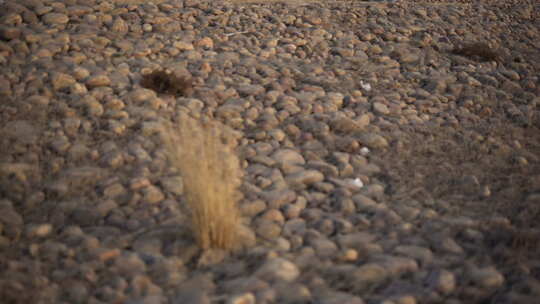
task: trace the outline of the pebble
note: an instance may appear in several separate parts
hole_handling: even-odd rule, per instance
[[[324,175],[320,172],[316,170],[302,170],[302,171],[292,174],[286,176],[286,178],[287,182],[293,186],[301,185],[305,185],[308,186],[318,182],[320,182],[324,180]]]
[[[368,263],[361,266],[350,274],[351,283],[354,286],[355,290],[362,291],[366,291],[372,288],[376,288],[381,284],[387,279],[388,273],[385,267],[375,263]]]
[[[271,258],[264,263],[255,273],[256,276],[262,278],[270,280],[282,280],[288,282],[294,281],[300,275],[300,271],[295,264],[283,258]]]
[[[297,152],[293,150],[287,149],[277,150],[272,156],[272,157],[277,163],[281,165],[281,167],[286,167],[298,165],[303,165],[305,164],[305,160],[302,155]]]
[[[59,13],[47,13],[49,14],[45,14],[42,18],[43,22],[50,25],[64,24],[68,23],[69,19],[69,17],[67,15]]]
[[[428,278],[429,283],[436,291],[441,293],[444,295],[448,295],[455,291],[456,285],[457,284],[455,276],[452,272],[445,270],[439,270],[441,271],[436,271],[430,274]]]
[[[378,134],[372,133],[364,133],[359,136],[359,141],[364,145],[372,149],[387,148],[389,144],[387,140],[382,136]]]
[[[430,249],[428,248],[417,246],[405,245],[402,245],[398,246],[394,249],[396,253],[402,254],[409,257],[414,258],[418,260],[423,264],[430,264],[433,258],[433,255]]]
[[[243,293],[245,294],[237,295],[233,296],[228,299],[227,299],[226,303],[229,304],[255,304],[256,302],[255,296],[251,293]]]
[[[373,105],[373,109],[376,113],[386,115],[390,113],[390,111],[387,106],[386,104],[379,102],[374,102]]]
[[[110,79],[107,75],[101,74],[97,75],[91,76],[86,80],[85,84],[90,88],[92,88],[99,87],[108,86],[111,84],[111,80]]]
[[[272,240],[276,239],[281,235],[282,229],[280,225],[271,221],[262,219],[264,220],[259,220],[256,225],[256,233],[261,237],[267,240]]]
[[[487,267],[485,268],[475,268],[471,269],[469,275],[471,279],[474,283],[480,287],[485,288],[489,288],[491,289],[500,287],[504,282],[504,277],[499,271],[492,267]]]

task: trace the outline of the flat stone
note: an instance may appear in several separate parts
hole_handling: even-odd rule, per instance
[[[10,40],[19,38],[21,35],[21,31],[20,29],[16,27],[0,26],[0,38],[1,38],[5,40]]]
[[[318,299],[317,303],[324,304],[365,304],[364,300],[361,298],[357,296],[343,292],[331,292],[331,293],[323,295],[320,299]]]
[[[51,224],[47,223],[44,224],[32,225],[26,227],[26,235],[29,237],[46,237],[52,233],[53,227]]]
[[[396,276],[403,275],[401,274],[416,272],[419,268],[418,263],[413,259],[402,257],[390,256],[386,255],[374,256],[373,260],[377,262],[377,263],[385,268],[389,275]]]
[[[121,256],[116,257],[113,264],[119,274],[124,275],[128,277],[132,277],[137,274],[143,274],[146,270],[146,265],[142,259],[138,255],[133,253],[129,253]]]
[[[114,32],[126,34],[129,30],[129,27],[127,23],[120,17],[116,17],[118,18],[115,18],[114,22],[111,28],[112,31]]]
[[[285,205],[294,201],[297,196],[295,192],[291,190],[287,189],[281,190],[275,190],[261,193],[269,208],[278,209]]]
[[[173,43],[173,46],[179,50],[183,51],[187,51],[194,50],[194,47],[192,43],[183,41],[177,41]]]
[[[320,172],[316,170],[302,170],[302,171],[291,174],[286,176],[286,180],[293,185],[305,185],[307,186],[324,180],[324,175]]]
[[[358,249],[362,247],[363,245],[371,243],[375,241],[376,237],[373,235],[367,232],[355,232],[355,233],[343,235],[339,235],[337,239],[338,242],[341,248],[351,248]]]
[[[51,77],[51,81],[53,86],[53,89],[56,91],[68,88],[77,82],[73,76],[63,73],[54,73]]]
[[[484,268],[474,268],[470,270],[469,275],[470,279],[478,286],[491,289],[500,287],[505,281],[504,277],[498,270],[493,267],[488,267]]]
[[[240,295],[235,295],[227,299],[226,304],[254,304],[256,303],[256,299],[254,295],[253,294],[248,292],[249,293],[238,294]]]
[[[59,13],[47,13],[49,14],[45,14],[42,18],[42,21],[47,24],[52,25],[64,24],[68,23],[69,19],[69,17],[67,15]]]
[[[408,257],[414,258],[418,260],[424,264],[424,265],[430,263],[433,259],[433,254],[429,248],[421,247],[422,246],[405,245],[402,245],[398,246],[394,249],[396,253],[399,253],[404,255]]]
[[[390,111],[387,105],[383,103],[379,102],[374,102],[373,105],[373,109],[375,113],[386,115],[390,113]]]
[[[276,223],[269,220],[266,220],[262,219],[257,221],[256,228],[256,233],[261,237],[267,240],[274,240],[278,238],[281,234],[282,229],[280,225]]]
[[[361,266],[356,270],[353,271],[350,275],[351,284],[359,291],[366,291],[376,287],[383,283],[387,279],[388,275],[387,270],[383,266],[376,263],[368,263]]]
[[[154,204],[162,201],[165,197],[165,196],[159,188],[154,186],[149,186],[142,189],[143,197],[143,201],[147,203]]]
[[[297,266],[293,263],[283,258],[275,257],[277,258],[272,258],[264,263],[254,274],[259,277],[270,280],[281,280],[289,282],[294,281],[300,275],[300,271]]]
[[[387,148],[389,144],[387,140],[382,136],[378,134],[374,133],[364,133],[360,135],[359,136],[359,141],[364,145],[370,148],[376,149],[379,148]]]
[[[110,79],[107,75],[103,74],[98,74],[100,75],[95,75],[86,80],[86,85],[90,88],[92,88],[104,86],[108,86],[111,84],[111,80]]]
[[[160,182],[162,186],[163,184],[164,189],[176,195],[182,195],[184,189],[183,188],[183,181],[181,176],[173,176],[171,177],[166,177],[161,179]]]
[[[238,87],[237,90],[241,95],[259,95],[265,93],[265,89],[263,86],[259,85],[242,85]]]
[[[293,150],[289,149],[281,149],[272,154],[272,158],[279,163],[282,167],[285,166],[303,165],[305,164],[305,160],[301,154]]]
[[[441,270],[433,272],[429,275],[427,280],[429,285],[437,291],[445,295],[451,294],[455,290],[456,286],[456,280],[455,276],[452,272],[445,270]]]
[[[324,238],[316,238],[318,239],[311,240],[309,241],[309,245],[313,247],[317,255],[322,258],[330,258],[336,255],[338,251],[338,248],[335,243],[328,239]]]

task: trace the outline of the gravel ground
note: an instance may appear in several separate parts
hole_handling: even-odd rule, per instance
[[[0,15],[0,302],[5,303],[306,303],[336,304],[371,303],[398,304],[425,303],[537,303],[540,292],[540,127],[540,7],[535,0],[494,1],[302,2],[181,1],[81,0],[5,0]],[[162,121],[172,120],[185,111],[193,116],[211,116],[238,132],[238,143],[245,173],[242,189],[242,251],[230,254],[217,250],[200,252],[189,233],[188,216],[182,206],[182,178],[170,167],[159,135]],[[185,96],[162,95],[140,86],[143,75],[160,68],[193,79],[194,89]]]

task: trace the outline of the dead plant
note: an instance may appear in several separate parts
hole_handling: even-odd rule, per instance
[[[216,248],[228,250],[235,248],[237,243],[236,230],[239,217],[239,212],[237,204],[238,196],[238,187],[241,181],[242,172],[239,161],[234,152],[234,140],[232,136],[232,131],[215,122],[206,120],[201,121],[191,118],[186,114],[182,114],[179,119],[178,123],[166,125],[162,138],[172,165],[178,169],[183,178],[185,199],[191,212],[192,227],[199,246],[203,249]]]
[[[164,70],[159,70],[159,69],[147,74],[143,75],[140,85],[145,88],[153,90],[158,93],[163,94],[167,94],[177,96],[190,96],[193,91],[193,82],[191,78],[185,77],[180,77],[173,73],[168,73]]]

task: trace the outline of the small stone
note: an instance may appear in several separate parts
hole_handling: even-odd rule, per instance
[[[385,138],[378,134],[372,133],[364,133],[359,136],[359,141],[364,145],[370,148],[375,149],[380,148],[384,148],[388,147],[388,142]]]
[[[255,296],[251,293],[248,293],[250,292],[242,294],[233,296],[226,301],[227,304],[255,304],[256,302]]]
[[[70,75],[63,73],[54,73],[51,78],[52,85],[54,90],[57,91],[71,87],[72,85],[76,83],[76,80]]]
[[[104,86],[109,86],[111,82],[109,77],[107,75],[103,74],[100,74],[92,76],[86,81],[86,85],[90,88],[92,88]]]
[[[128,24],[120,17],[117,17],[114,22],[111,28],[111,29],[113,32],[122,33],[124,34],[128,32],[129,28]]]
[[[320,172],[316,170],[304,170],[288,175],[286,178],[287,182],[297,186],[300,185],[304,185],[308,186],[318,182],[320,182],[324,180],[324,175]]]
[[[182,41],[177,41],[173,43],[173,46],[179,50],[183,51],[187,51],[194,50],[194,48],[193,44],[188,42]]]
[[[291,205],[291,204],[287,205],[286,204],[284,211],[284,215],[287,219],[291,219],[298,218],[300,215],[303,208],[295,204]]]
[[[404,296],[400,296],[392,298],[392,302],[396,304],[417,304],[416,298],[414,296],[408,295],[402,295]]]
[[[85,68],[78,66],[73,69],[73,76],[78,80],[82,80],[90,76],[90,71],[89,71]]]
[[[123,195],[127,193],[127,192],[123,185],[119,183],[114,183],[114,184],[107,186],[103,191],[103,195],[107,198],[115,198]]]
[[[163,185],[164,189],[176,195],[181,195],[183,192],[183,181],[181,176],[172,176],[174,177],[170,177],[162,178],[160,181],[161,185]]]
[[[138,255],[133,253],[129,253],[116,258],[113,264],[119,274],[131,277],[135,276],[137,274],[143,274],[146,270],[146,266],[144,262]]]
[[[492,267],[487,267],[485,268],[475,268],[471,270],[469,274],[472,281],[477,285],[484,288],[490,288],[488,289],[496,288],[500,287],[504,282],[504,276],[498,271]]]
[[[106,165],[112,168],[117,168],[121,167],[124,163],[124,154],[119,151],[112,151],[103,155],[101,162]]]
[[[360,249],[366,244],[372,243],[375,239],[375,236],[369,233],[365,232],[355,232],[355,233],[343,235],[339,235],[338,238],[338,242],[341,248],[349,248]]]
[[[335,256],[338,251],[338,249],[335,243],[325,238],[317,238],[317,239],[309,241],[310,247],[311,245],[314,249],[317,255],[322,258],[330,258],[334,256]]]
[[[49,14],[45,14],[42,18],[43,22],[50,25],[64,24],[68,23],[69,19],[69,17],[67,15],[59,13],[47,13]]]
[[[86,108],[87,113],[91,116],[96,117],[102,116],[104,112],[104,108],[103,105],[96,100],[91,98],[89,98],[84,101]]]
[[[428,276],[428,281],[431,286],[436,289],[436,291],[441,293],[447,295],[451,293],[455,290],[456,286],[456,281],[455,277],[453,273],[446,270],[442,270],[434,272]]]
[[[4,39],[5,40],[10,40],[19,38],[21,34],[21,30],[20,29],[16,27],[0,26],[0,38]]]
[[[300,275],[300,271],[296,265],[289,261],[283,258],[275,257],[277,258],[272,258],[264,263],[256,272],[255,275],[261,278],[271,280],[283,280],[289,282],[293,281]]]
[[[261,219],[263,219],[275,222],[282,225],[283,224],[285,220],[282,213],[279,210],[275,209],[269,209],[260,216]]]
[[[267,220],[262,219],[257,222],[256,231],[256,233],[261,237],[267,240],[273,240],[278,238],[281,234],[282,229],[281,228],[277,223]]]
[[[199,47],[201,47],[207,49],[211,49],[214,47],[214,43],[212,39],[209,37],[204,37],[196,42],[196,46]]]
[[[119,135],[123,134],[126,130],[127,128],[125,124],[116,120],[109,120],[108,123],[108,129],[114,133],[114,134]]]
[[[69,135],[73,135],[77,134],[78,131],[81,124],[81,119],[72,117],[68,118],[67,117],[64,121],[64,128],[65,132]]]
[[[149,100],[151,100],[157,97],[156,93],[152,90],[148,89],[135,89],[130,95],[129,93],[129,98],[132,102],[137,104],[145,102]]]
[[[424,265],[430,263],[433,259],[433,255],[430,249],[428,248],[418,246],[406,245],[402,245],[395,248],[395,252],[398,253],[402,254],[406,256],[420,260]]]
[[[160,189],[154,186],[149,186],[142,189],[143,196],[143,201],[147,203],[153,204],[157,203],[161,201],[165,198],[165,196]]]
[[[283,190],[275,190],[263,193],[263,197],[267,203],[267,204],[269,208],[278,209],[287,204],[293,202],[296,198],[296,192],[291,190],[285,189]]]
[[[342,261],[349,262],[354,262],[358,260],[359,254],[357,250],[353,249],[345,249],[341,254],[340,258]]]
[[[278,162],[282,167],[299,165],[303,165],[305,164],[305,160],[301,154],[293,150],[289,149],[283,149],[276,151],[272,156],[272,158]]]
[[[238,224],[236,228],[236,232],[237,244],[239,248],[250,248],[255,246],[256,244],[256,235],[251,228],[243,224]]]
[[[373,105],[373,109],[376,113],[386,115],[390,113],[390,111],[388,108],[388,106],[380,102],[374,102]]]
[[[71,215],[72,220],[78,225],[82,227],[86,227],[95,225],[99,220],[101,216],[97,211],[95,208],[91,208],[82,206],[84,207],[78,207],[74,209]]]
[[[325,304],[365,304],[365,303],[362,299],[357,296],[343,292],[332,292],[328,294],[326,294],[316,303]]]
[[[378,264],[374,263],[368,263],[361,266],[350,274],[351,284],[360,291],[366,291],[376,287],[384,282],[387,278],[388,274],[384,267]]]
[[[251,218],[259,214],[264,211],[267,207],[265,202],[261,200],[255,200],[253,201],[244,203],[240,206],[241,210],[241,214],[247,217]]]
[[[98,257],[99,260],[103,262],[107,262],[107,261],[115,258],[119,256],[120,256],[121,253],[119,249],[105,249],[101,251]]]
[[[465,251],[453,238],[447,237],[442,240],[436,240],[437,243],[440,248],[444,251],[455,254],[463,254]]]
[[[239,93],[242,95],[251,96],[260,95],[264,93],[265,92],[265,88],[263,86],[259,85],[242,85],[237,88],[238,93]]]
[[[374,259],[378,262],[378,263],[383,266],[388,273],[393,276],[397,276],[401,275],[405,273],[412,273],[418,270],[419,266],[415,260],[408,258],[383,255]]]
[[[284,225],[283,230],[283,234],[284,236],[289,237],[295,235],[301,235],[305,233],[306,229],[306,222],[304,219],[298,218],[296,219],[288,220]]]
[[[96,206],[96,208],[97,212],[103,217],[104,217],[109,214],[109,213],[111,210],[115,210],[118,206],[118,204],[113,200],[105,200],[101,202]]]
[[[49,235],[52,231],[53,226],[51,224],[47,223],[48,224],[32,225],[27,228],[27,232],[26,233],[28,237],[45,237]]]
[[[70,147],[71,145],[69,139],[64,136],[63,136],[53,140],[50,144],[51,148],[58,153],[61,154],[65,153]]]

